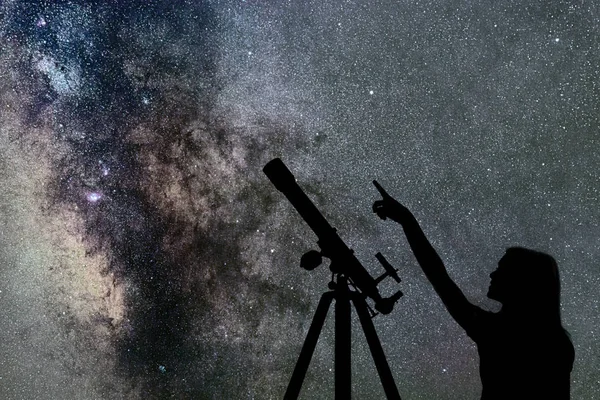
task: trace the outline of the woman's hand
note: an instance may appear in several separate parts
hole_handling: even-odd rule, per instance
[[[403,224],[414,218],[411,213],[407,208],[392,197],[374,180],[373,183],[384,199],[375,201],[373,205],[373,212],[377,214],[381,219],[385,220],[389,218],[398,223]]]

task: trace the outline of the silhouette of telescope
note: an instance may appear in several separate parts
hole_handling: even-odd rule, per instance
[[[400,282],[397,272],[385,259],[379,252],[376,256],[386,272],[375,280],[354,255],[354,251],[347,246],[337,233],[336,229],[332,227],[297,183],[292,173],[286,166],[281,159],[275,158],[266,164],[263,170],[276,189],[282,192],[317,236],[321,252],[313,250],[303,255],[301,262],[302,267],[309,270],[316,268],[321,262],[323,256],[331,260],[330,268],[333,273],[343,274],[348,278],[352,285],[375,302],[375,309],[384,314],[390,313],[393,309],[394,305],[403,294],[400,290],[390,297],[384,298],[380,295],[377,285],[386,277],[391,276],[395,281]]]

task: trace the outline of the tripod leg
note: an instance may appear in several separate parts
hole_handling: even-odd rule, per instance
[[[350,400],[352,388],[351,381],[351,311],[350,294],[345,277],[338,277],[338,289],[336,292],[335,317],[335,400]]]
[[[309,329],[290,381],[284,396],[284,400],[296,400],[299,395],[305,376],[313,354],[329,308],[334,297],[334,292],[327,292],[322,295],[314,315],[313,320]]]
[[[361,295],[353,294],[353,301],[369,346],[372,355],[381,380],[382,385],[388,400],[401,400],[392,374],[386,359],[384,352],[372,321],[367,309],[366,301]]]

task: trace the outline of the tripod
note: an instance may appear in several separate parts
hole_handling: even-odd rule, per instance
[[[348,285],[348,277],[339,273],[337,281],[330,283],[331,291],[324,293],[321,297],[285,394],[283,400],[293,400],[297,399],[327,314],[333,299],[336,299],[335,310],[335,359],[334,363],[335,371],[335,400],[351,400],[351,394],[351,301],[353,302],[358,315],[384,390],[388,400],[401,400],[391,372],[371,318],[364,295],[356,291],[350,291]]]

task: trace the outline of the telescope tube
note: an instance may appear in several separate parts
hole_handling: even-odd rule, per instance
[[[282,192],[317,236],[322,255],[331,259],[332,263],[332,271],[341,273],[350,278],[355,286],[376,302],[376,308],[383,313],[390,313],[394,303],[382,298],[377,288],[377,284],[348,247],[339,236],[336,231],[328,222],[297,183],[292,173],[286,166],[281,159],[275,158],[266,164],[263,171],[275,187]]]

